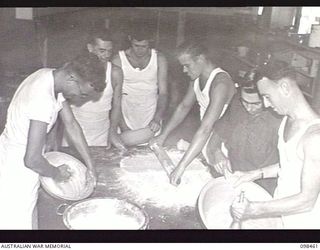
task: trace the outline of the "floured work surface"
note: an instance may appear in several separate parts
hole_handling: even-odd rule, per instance
[[[131,171],[132,176],[136,176],[135,181],[142,181],[144,177],[131,168],[132,171],[126,168],[119,168],[121,160],[128,156],[143,155],[153,155],[155,164],[160,164],[151,150],[147,146],[130,147],[127,156],[123,156],[117,149],[113,148],[108,150],[104,147],[90,147],[90,152],[95,164],[97,175],[97,186],[94,192],[90,197],[112,197],[129,201],[138,205],[146,211],[149,217],[149,229],[202,229],[204,228],[199,217],[197,209],[192,205],[184,205],[192,203],[195,204],[197,198],[192,198],[192,202],[189,201],[185,202],[172,201],[172,194],[165,200],[159,203],[159,195],[152,194],[151,196],[144,193],[137,194],[138,190],[132,187],[129,182],[124,180]],[[61,200],[57,200],[43,192],[40,192],[39,217],[39,228],[44,229],[66,229],[62,221],[62,217],[56,214],[56,209],[61,204]],[[173,189],[177,189],[169,183],[169,179],[161,165],[158,165],[157,176],[162,176],[164,186]],[[65,148],[63,151],[81,159],[73,148]],[[187,168],[183,176],[181,185],[186,181],[186,177],[191,169]],[[209,172],[203,170],[209,179],[211,179]],[[190,191],[186,191],[182,194],[185,196]],[[150,180],[143,186],[150,185]],[[200,186],[196,193],[200,192],[201,188]],[[71,205],[73,202],[64,202]],[[203,181],[202,186],[208,181]],[[123,176],[119,173],[125,173]],[[136,172],[134,175],[132,172]]]
[[[142,205],[148,203],[160,208],[170,208],[177,211],[186,206],[191,207],[195,207],[198,196],[203,186],[212,178],[207,168],[197,159],[194,160],[185,171],[181,179],[181,183],[177,187],[170,184],[168,176],[153,152],[142,153],[123,158],[120,163],[120,169],[117,169],[116,173],[121,189],[125,190],[137,204]],[[166,151],[176,166],[183,155],[183,152],[175,150]]]

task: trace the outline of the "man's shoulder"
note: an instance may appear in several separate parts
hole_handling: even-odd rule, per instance
[[[52,73],[54,69],[48,68],[41,68],[29,75],[23,82],[25,85],[26,83],[32,88],[36,88],[39,90],[46,90],[50,91],[47,93],[51,93],[50,88],[51,90],[51,84],[54,84],[54,78]]]
[[[122,80],[123,74],[122,68],[117,65],[113,63],[112,62],[111,75],[113,79],[117,79]]]
[[[236,92],[232,98],[225,113],[221,119],[220,117],[221,122],[224,123],[226,122],[232,124],[240,122],[246,114],[246,112],[243,107],[240,101],[240,93],[238,92]]]
[[[227,72],[223,71],[217,73],[213,81],[214,88],[210,88],[212,89],[212,91],[218,87],[226,87],[230,89],[235,89],[235,85],[234,82],[231,77]]]
[[[111,71],[112,69],[112,73],[122,73],[122,71],[121,67],[120,67],[116,64],[112,62],[111,64],[112,66]]]
[[[314,140],[314,141],[319,140],[320,143],[320,120],[319,118],[319,122],[316,123],[310,126],[306,131],[303,136],[303,140],[307,141]]]
[[[121,68],[121,60],[118,52],[116,55],[114,55],[111,61],[112,61],[112,66],[117,66]]]
[[[232,82],[232,79],[229,73],[223,69],[222,68],[218,68],[218,70],[220,70],[216,75],[215,80],[220,81],[229,81],[231,80]]]
[[[305,151],[306,152],[310,152],[308,153],[319,156],[316,158],[320,158],[320,154],[318,153],[320,145],[320,121],[319,119],[319,123],[312,125],[308,128],[302,137],[300,142],[301,142]]]

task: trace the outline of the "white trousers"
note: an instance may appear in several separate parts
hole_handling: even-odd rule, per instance
[[[0,208],[0,228],[5,230],[10,229],[32,229],[32,217],[34,209],[35,208],[38,196],[39,180],[39,175],[33,171],[24,166],[24,158],[26,147],[12,144],[3,134],[0,137],[0,199],[1,203]]]

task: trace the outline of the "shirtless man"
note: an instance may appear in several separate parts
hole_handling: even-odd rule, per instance
[[[278,181],[273,200],[269,201],[261,202],[250,201],[246,199],[241,203],[235,201],[232,205],[231,212],[235,220],[239,221],[254,218],[281,216],[283,221],[283,227],[286,229],[320,229],[320,199],[318,199],[320,188],[320,156],[319,152],[320,142],[320,116],[310,107],[298,86],[294,70],[269,66],[261,71],[263,77],[257,84],[259,91],[263,98],[264,105],[271,108],[284,117],[279,129],[279,137],[278,146],[280,158],[280,168],[276,166],[272,166],[268,169],[264,169],[262,177],[266,178],[279,176]]]
[[[143,27],[139,27],[128,36],[131,43],[131,47],[124,51],[119,51],[119,54],[115,56],[113,63],[122,68],[124,77],[121,106],[122,112],[122,118],[120,123],[121,131],[121,137],[126,145],[135,145],[147,142],[153,137],[156,132],[160,130],[164,114],[167,104],[167,60],[163,54],[151,48],[151,31]]]

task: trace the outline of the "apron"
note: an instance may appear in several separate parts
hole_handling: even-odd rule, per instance
[[[0,213],[0,229],[32,229],[32,214],[37,201],[38,193],[38,189],[40,185],[39,180],[39,175],[35,172],[24,166],[24,157],[26,149],[24,145],[18,145],[10,142],[5,133],[0,136],[0,163],[1,167],[0,180],[0,198],[1,202]],[[23,186],[21,189],[18,185],[23,182]]]
[[[112,66],[109,61],[107,65],[106,78],[106,86],[100,99],[96,102],[90,101],[86,103],[79,107],[75,106],[71,106],[74,115],[79,124],[83,131],[83,133],[89,146],[108,146],[108,140],[110,124],[109,111],[110,113],[113,94],[113,89],[111,79],[111,70]],[[64,137],[63,146],[67,146],[67,143]]]

